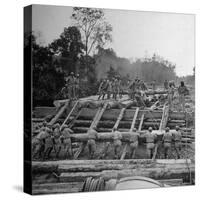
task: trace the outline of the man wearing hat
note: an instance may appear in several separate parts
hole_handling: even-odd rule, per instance
[[[152,158],[153,156],[155,145],[156,135],[152,133],[152,129],[153,131],[152,127],[149,127],[148,132],[145,134],[147,146],[147,153],[149,158]]]
[[[75,91],[76,79],[74,75],[74,72],[71,72],[69,76],[67,77],[65,81],[66,81],[66,85],[68,89],[68,98],[71,100],[75,98]]]
[[[179,127],[180,126],[176,126],[176,128],[174,129],[176,129],[174,133],[173,132],[173,137],[175,144],[175,149],[177,154],[178,160],[180,157],[181,145],[182,135],[181,131]]]
[[[72,156],[72,151],[71,138],[71,134],[74,132],[66,125],[64,125],[61,130],[61,134],[60,138],[61,140],[61,145],[64,151],[65,156],[67,159],[67,157],[71,158]]]
[[[60,134],[61,136],[60,131],[60,125],[61,124],[57,123],[53,126],[53,136],[54,140],[53,138],[54,144],[55,157],[57,158],[59,157],[60,149],[61,151],[61,147]]]
[[[134,127],[133,132],[130,132],[129,144],[130,148],[130,159],[134,159],[136,150],[138,146],[138,143],[139,135],[136,131],[136,127],[135,129]]]
[[[89,156],[91,160],[94,156],[96,149],[96,139],[98,138],[98,134],[95,127],[90,129],[89,129],[87,133],[88,137],[88,140],[87,145],[89,152]]]
[[[164,148],[164,155],[165,159],[167,159],[169,155],[169,151],[171,147],[172,139],[172,134],[170,133],[170,129],[167,127],[166,126],[165,133],[163,135],[162,142],[163,140]]]
[[[46,133],[46,137],[44,138],[45,140],[45,144],[44,157],[42,158],[47,159],[49,158],[52,151],[54,147],[53,138],[51,127],[51,126],[47,124],[47,127],[45,131]]]
[[[122,137],[121,133],[116,129],[118,128],[114,128],[113,131],[114,132],[113,135],[114,149],[115,159],[120,159],[120,154],[122,142],[121,141]]]

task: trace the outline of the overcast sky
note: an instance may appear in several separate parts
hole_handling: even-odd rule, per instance
[[[193,73],[195,55],[194,46],[195,38],[194,31],[195,33],[194,24],[194,15],[184,14],[178,14],[151,12],[145,12],[121,10],[113,10],[107,9],[104,10],[106,19],[113,26],[113,42],[108,46],[114,49],[118,56],[134,59],[144,57],[146,52],[151,57],[155,51],[155,53],[176,64],[176,72],[179,76],[191,74]],[[33,5],[33,13],[32,24],[33,30],[39,38],[39,42],[45,45],[51,42],[58,37],[65,27],[72,25],[72,21],[70,17],[72,13],[72,7],[58,6],[53,6]]]

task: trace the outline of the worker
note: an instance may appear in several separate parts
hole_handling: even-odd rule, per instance
[[[113,87],[113,97],[116,101],[117,100],[118,88],[118,83],[116,82],[118,82],[117,78],[114,78]]]
[[[99,86],[98,93],[99,95],[98,100],[102,99],[101,98],[101,96],[103,100],[104,99],[106,92],[105,90],[107,83],[106,79],[103,79],[100,84]]]
[[[107,81],[107,99],[110,99],[111,98],[112,90],[112,83],[108,78]]]
[[[172,110],[173,106],[173,101],[174,91],[174,87],[172,83],[169,83],[168,94],[168,100],[169,110]]]
[[[164,155],[165,159],[169,158],[169,151],[171,147],[172,139],[172,135],[170,131],[169,127],[166,127],[165,132],[163,135],[162,142],[163,140],[164,148]]]
[[[183,81],[181,81],[180,86],[178,88],[179,100],[180,110],[185,111],[185,96],[189,94],[189,91],[185,85]]]
[[[44,138],[45,140],[45,147],[44,152],[43,159],[49,159],[51,153],[54,147],[53,140],[52,130],[50,126],[49,124],[49,126],[47,125],[48,126],[45,131],[46,133],[46,137]]]
[[[72,158],[72,151],[71,138],[71,134],[74,132],[66,125],[64,125],[61,129],[61,136],[60,136],[62,148],[63,148],[65,156],[65,158]]]
[[[144,81],[142,79],[141,81],[141,89],[142,91],[146,91],[147,89],[147,87]]]
[[[122,91],[123,93],[122,88],[122,82],[120,78],[120,76],[117,77],[118,83],[117,81],[118,85],[117,83],[118,89],[118,93],[120,100],[122,97]]]
[[[147,153],[149,158],[153,158],[154,148],[155,150],[155,145],[156,135],[152,133],[152,129],[153,131],[152,127],[149,127],[148,132],[145,134],[147,146]]]
[[[78,99],[80,95],[80,83],[79,74],[76,74],[75,81],[75,97]]]
[[[156,83],[155,79],[152,83],[152,88],[155,92],[156,88]]]
[[[133,101],[134,100],[136,91],[136,82],[134,81],[133,80],[129,86],[130,96],[130,97]]]
[[[120,159],[120,155],[121,147],[122,143],[121,142],[122,137],[121,133],[116,129],[118,128],[114,128],[113,131],[113,135],[114,149],[114,155],[115,159]]]
[[[166,79],[164,82],[164,89],[167,90],[168,90],[168,81]]]
[[[138,146],[139,135],[136,131],[136,128],[134,128],[132,132],[130,132],[129,144],[130,148],[130,159],[134,159],[136,150]]]
[[[74,75],[74,72],[71,72],[69,76],[65,79],[67,90],[68,88],[68,97],[71,101],[72,100],[76,98],[76,92],[75,94],[76,90],[75,92],[76,88],[75,89],[76,85],[76,79]]]
[[[175,143],[175,149],[178,159],[180,159],[180,155],[181,147],[182,134],[180,129],[179,126],[176,126],[175,131],[173,134],[173,138]]]
[[[87,146],[89,151],[89,155],[90,159],[93,159],[94,157],[94,155],[96,151],[96,139],[98,139],[98,134],[96,130],[96,128],[93,128],[89,129],[87,133],[88,137],[88,139]]]
[[[60,125],[61,124],[57,123],[53,126],[53,137],[54,145],[55,157],[58,158],[59,156],[59,154],[61,150],[61,144],[60,135],[61,137],[60,129]]]

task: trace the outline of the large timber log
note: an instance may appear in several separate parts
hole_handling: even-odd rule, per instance
[[[172,166],[175,168],[188,165],[192,165],[192,163],[190,159],[186,160],[187,159],[177,159],[179,160],[169,159],[162,160],[156,159],[158,160],[153,161],[150,159],[127,159],[125,160],[71,160],[49,161],[33,161],[32,164],[32,170],[34,174],[41,173],[47,173],[54,172],[58,173],[67,172],[100,172],[106,170],[113,170],[134,169],[138,168],[142,166],[146,168],[152,168],[156,166],[161,166],[163,167]]]

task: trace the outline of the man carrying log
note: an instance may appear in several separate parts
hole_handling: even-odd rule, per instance
[[[165,132],[162,139],[164,146],[164,155],[165,159],[168,159],[169,155],[169,151],[171,147],[172,139],[172,135],[169,130],[170,130],[169,127],[166,127]]]
[[[62,148],[64,149],[65,157],[68,158],[68,157],[71,158],[72,156],[72,151],[71,138],[71,134],[74,132],[66,125],[64,125],[61,130],[61,135],[60,139],[61,139]]]
[[[98,134],[96,130],[96,128],[93,128],[89,129],[87,133],[88,135],[88,140],[87,145],[89,152],[89,156],[91,160],[92,158],[93,160],[94,156],[96,149],[96,139],[98,139]]]
[[[129,144],[130,148],[130,159],[134,159],[136,150],[138,146],[138,143],[139,135],[136,131],[136,127],[135,129],[134,127],[133,132],[130,132]]]
[[[185,111],[185,96],[189,94],[189,91],[185,85],[183,81],[181,81],[181,83],[179,87],[178,86],[179,101],[180,106],[180,110]]]
[[[54,150],[56,155],[55,156],[57,159],[59,156],[59,154],[61,149],[61,145],[60,134],[61,136],[60,131],[60,125],[61,124],[57,123],[53,126],[53,136],[54,146]]]
[[[175,149],[178,159],[180,159],[180,155],[181,147],[182,134],[180,129],[179,126],[176,126],[176,129],[174,133],[173,132],[173,137],[175,144]]]
[[[148,132],[145,134],[147,146],[147,153],[149,158],[152,158],[153,156],[154,151],[155,147],[155,145],[156,135],[152,133],[152,129],[153,131],[152,127],[149,127]]]
[[[113,137],[114,147],[114,151],[115,159],[120,159],[120,152],[122,143],[121,142],[122,137],[121,133],[116,129],[118,128],[114,128],[113,131]]]

